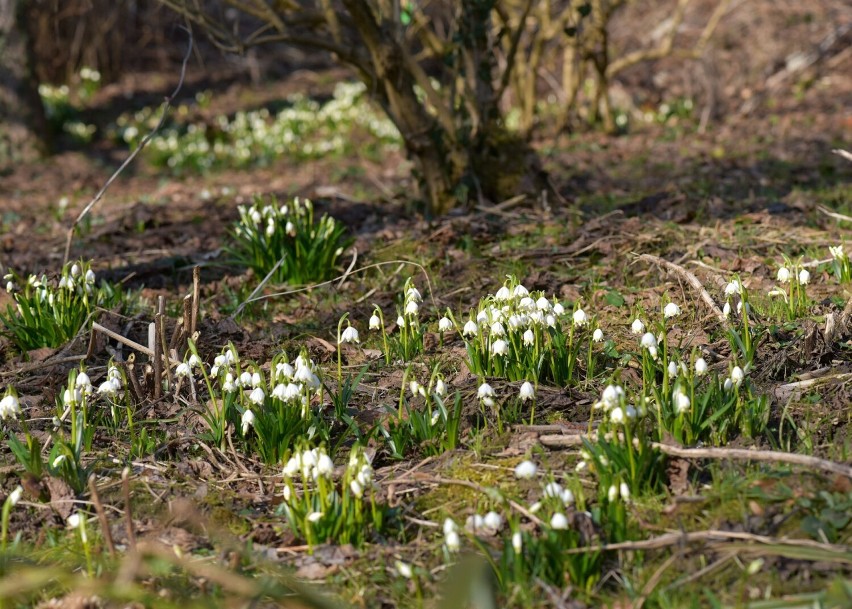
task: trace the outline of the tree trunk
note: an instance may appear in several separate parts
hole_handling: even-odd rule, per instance
[[[0,0],[0,170],[7,170],[13,163],[32,161],[48,149],[47,126],[43,108],[32,68],[32,50],[30,37],[27,28],[27,13],[30,3],[26,0]]]

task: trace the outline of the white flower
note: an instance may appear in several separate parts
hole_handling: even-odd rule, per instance
[[[497,513],[493,511],[489,511],[483,518],[483,522],[486,528],[492,531],[497,532],[502,528],[503,524],[503,518]]]
[[[664,307],[664,318],[671,318],[677,316],[681,314],[681,309],[676,303],[670,302]]]
[[[534,345],[535,341],[535,337],[534,333],[531,329],[527,329],[523,334],[523,341],[524,345],[529,346]]]
[[[630,495],[630,491],[629,487],[625,482],[621,482],[619,486],[619,491],[622,498],[626,500],[629,499]]]
[[[84,388],[86,387],[91,388],[91,382],[89,376],[85,372],[81,372],[77,375],[76,382],[76,386],[80,388]]]
[[[411,566],[399,560],[395,561],[395,569],[400,576],[406,579],[411,579],[413,576],[413,571]]]
[[[16,419],[17,415],[21,413],[20,404],[18,397],[11,393],[8,393],[0,402],[0,420],[4,420],[8,418]]]
[[[479,399],[489,398],[494,396],[494,391],[492,387],[487,383],[483,383],[479,386],[477,394]]]
[[[723,311],[723,315],[726,319],[730,316],[731,310],[731,306],[729,302],[724,303]]]
[[[565,506],[568,506],[574,503],[575,498],[573,492],[569,489],[564,489],[562,493],[560,494],[560,498]]]
[[[641,346],[649,350],[656,349],[657,345],[657,341],[655,336],[652,333],[648,332],[642,336],[641,341]]]
[[[543,295],[536,301],[535,305],[537,309],[543,312],[548,312],[551,308],[551,304]]]
[[[417,288],[412,286],[406,291],[405,298],[408,301],[418,302],[422,302],[422,298],[421,294]]]
[[[86,283],[91,284],[95,283],[96,279],[95,273],[90,269],[88,269],[85,275],[85,281]]]
[[[700,356],[694,363],[695,374],[698,376],[702,376],[707,373],[708,366],[705,360]]]
[[[258,405],[262,405],[266,397],[264,391],[261,387],[257,387],[253,389],[249,396],[249,400],[254,403]]]
[[[679,414],[684,414],[689,410],[690,406],[690,400],[688,396],[679,390],[674,393],[674,405],[675,411]]]
[[[730,378],[726,378],[724,382],[724,390],[726,391],[730,391],[733,387],[733,383],[731,379]]]
[[[81,271],[80,267],[78,264],[74,263],[71,268],[71,276],[76,278],[76,277],[80,275]]]
[[[624,396],[624,391],[621,386],[609,384],[602,393],[601,402],[605,411],[608,411],[614,407],[619,405]]]
[[[412,300],[407,302],[405,306],[404,313],[408,315],[412,315],[413,316],[418,314],[419,310],[419,306],[417,302]]]
[[[352,493],[355,497],[360,499],[363,495],[363,486],[356,480],[350,480],[350,489]]]
[[[668,365],[667,370],[670,378],[675,378],[678,374],[679,369],[677,363],[673,360],[671,360]]]
[[[468,336],[476,336],[478,333],[478,327],[476,322],[471,319],[464,325],[463,330],[463,335]]]
[[[492,343],[491,349],[492,355],[508,355],[508,344],[503,339],[498,339]]]
[[[829,251],[831,256],[835,259],[842,260],[844,257],[843,246],[842,244],[837,246],[829,246]]]
[[[340,337],[339,344],[346,343],[359,343],[360,341],[359,335],[357,329],[350,325],[342,332]]]
[[[229,373],[226,374],[224,381],[222,385],[222,390],[227,393],[235,392],[237,385],[235,382],[233,374]]]
[[[521,401],[526,401],[534,398],[535,394],[533,385],[529,381],[525,381],[522,385],[519,392]]]
[[[741,292],[741,287],[738,280],[734,279],[726,285],[724,292],[726,296],[732,296]]]
[[[425,396],[426,392],[424,387],[416,380],[411,380],[409,386],[412,396],[415,397],[418,395]]]
[[[809,283],[810,279],[810,274],[808,270],[802,269],[799,273],[798,278],[799,284],[805,285]]]
[[[53,461],[51,465],[55,469],[59,468],[62,464],[67,459],[66,455],[58,455]]]
[[[188,362],[190,368],[196,368],[201,366],[201,360],[196,354],[192,354],[189,359]]]
[[[458,530],[455,521],[451,518],[447,517],[444,521],[443,526],[443,532],[445,536],[450,534],[451,532],[455,532]]]
[[[523,285],[519,284],[513,290],[514,296],[518,298],[523,298],[529,296],[529,292]]]
[[[597,328],[594,332],[592,337],[594,342],[602,342],[604,338],[604,335],[601,329]]]
[[[374,313],[371,317],[369,321],[369,330],[378,330],[381,326],[381,322],[379,316]]]
[[[7,292],[11,292],[14,290],[15,286],[13,282],[12,281],[8,281],[6,285],[6,290]]]
[[[610,413],[610,419],[612,423],[618,425],[623,424],[625,420],[625,416],[624,412],[621,407],[614,407]]]
[[[22,496],[23,492],[23,487],[19,485],[8,495],[7,500],[10,504],[12,508],[18,503]]]
[[[564,514],[557,512],[551,517],[550,524],[551,528],[557,530],[564,530],[568,529],[569,525],[568,519]]]
[[[276,365],[275,374],[277,379],[282,379],[290,380],[293,378],[294,372],[293,366],[286,362],[280,362]]]
[[[535,301],[527,295],[521,298],[518,304],[519,309],[529,310],[535,308]]]
[[[307,515],[307,520],[312,523],[315,523],[322,519],[323,515],[324,515],[323,512],[316,511],[311,513]]]
[[[434,388],[434,394],[440,397],[444,397],[447,392],[447,388],[446,384],[443,379],[439,378],[436,382]]]
[[[440,332],[445,332],[450,331],[453,327],[452,321],[448,317],[444,316],[439,320],[438,324],[438,328]]]
[[[586,324],[588,320],[586,313],[581,309],[577,309],[573,314],[573,322],[575,326],[582,326]]]
[[[495,294],[495,299],[499,301],[505,301],[511,299],[511,293],[507,286],[503,285]]]
[[[189,376],[191,374],[191,370],[189,364],[184,362],[178,365],[176,369],[175,374],[178,378]],[[100,393],[100,388],[99,391]]]
[[[251,384],[252,380],[252,376],[250,372],[245,371],[240,374],[239,379],[239,386],[243,387],[247,387]]]
[[[115,396],[118,390],[116,383],[112,380],[108,380],[99,385],[97,392],[98,394],[110,397]]]
[[[449,552],[458,552],[460,549],[461,543],[459,535],[456,531],[451,531],[445,535],[445,544]]]
[[[555,482],[549,482],[544,488],[544,496],[552,498],[560,498],[563,491],[563,487],[559,483]]]
[[[513,534],[511,540],[512,544],[515,554],[520,554],[522,551],[523,542],[522,538],[522,534],[518,531]]]
[[[253,412],[248,408],[243,414],[241,418],[242,430],[242,434],[246,435],[249,427],[253,427],[255,422],[256,418]]]
[[[69,528],[75,529],[79,527],[82,521],[80,514],[76,512],[67,518],[67,524]]]
[[[735,386],[739,387],[742,383],[744,379],[744,371],[739,366],[735,366],[731,372],[730,379]]]
[[[557,302],[553,306],[552,310],[553,310],[554,315],[559,316],[563,316],[565,311],[563,305]]]
[[[505,331],[504,327],[501,322],[497,321],[497,322],[493,323],[490,328],[491,334],[497,337],[505,336]]]
[[[617,486],[611,485],[608,490],[607,496],[610,502],[614,502],[619,496],[619,490]]]
[[[291,478],[298,474],[301,469],[301,463],[297,453],[295,456],[290,457],[283,470],[283,475],[288,478]]]
[[[777,279],[781,284],[789,282],[791,275],[790,270],[785,267],[780,267],[777,273]]]
[[[522,480],[531,480],[535,475],[538,470],[536,464],[531,461],[522,461],[515,466],[515,478],[519,478]]]
[[[334,466],[332,460],[327,454],[323,453],[318,457],[316,468],[319,475],[327,477],[333,473]]]

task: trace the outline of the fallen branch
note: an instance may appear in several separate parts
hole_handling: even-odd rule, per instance
[[[835,212],[834,212],[823,206],[817,206],[817,210],[829,217],[839,220],[847,222],[852,222],[852,217]]]
[[[103,326],[94,321],[92,328],[93,331],[98,331],[119,342],[131,348],[152,358],[154,357],[154,351]],[[169,358],[170,365],[175,366],[179,365],[182,362]]]
[[[852,153],[842,149],[833,149],[832,152],[851,162],[852,162]]]
[[[653,255],[647,254],[641,254],[638,259],[654,264],[682,277],[691,287],[697,291],[701,299],[719,320],[721,324],[727,328],[729,322],[721,310],[696,276],[692,273],[681,266]]]
[[[653,442],[651,446],[670,456],[695,459],[712,459],[786,463],[837,474],[852,478],[852,466],[826,460],[811,456],[785,452],[748,449],[724,448],[686,448]],[[563,448],[579,446],[583,444],[584,435],[541,435],[538,441],[547,448]]]
[[[63,261],[63,265],[68,263],[74,233],[78,225],[100,200],[112,184],[123,171],[148,144],[156,133],[161,129],[168,115],[171,104],[182,88],[185,78],[187,64],[193,48],[193,37],[191,31],[186,30],[189,36],[188,47],[182,63],[179,82],[173,93],[164,100],[161,119],[158,123],[139,143],[136,148],[109,178],[95,196],[83,209],[73,222],[67,234]]]

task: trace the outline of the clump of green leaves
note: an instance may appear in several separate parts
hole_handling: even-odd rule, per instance
[[[305,284],[328,279],[334,275],[338,259],[350,242],[344,237],[345,227],[326,213],[316,222],[313,203],[309,200],[296,198],[279,206],[277,199],[273,196],[269,203],[264,203],[260,196],[256,196],[252,206],[239,206],[239,219],[232,231],[232,245],[227,249],[236,263],[253,269],[261,279],[275,269],[270,280],[275,283]]]
[[[97,308],[110,309],[122,302],[123,294],[119,288],[104,281],[98,282],[90,264],[81,260],[64,266],[57,282],[44,275],[40,278],[32,274],[25,281],[12,271],[5,275],[6,288],[15,301],[7,306],[6,313],[0,312],[0,326],[22,352],[44,347],[58,347],[70,340],[82,329],[90,327],[93,315]]]

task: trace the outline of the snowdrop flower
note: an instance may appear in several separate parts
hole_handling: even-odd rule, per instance
[[[518,308],[526,310],[530,310],[535,308],[535,302],[530,296],[525,296],[521,298],[518,304]]]
[[[406,291],[405,298],[406,300],[414,302],[422,302],[422,297],[420,292],[416,287],[412,286]]]
[[[564,315],[565,311],[563,305],[557,302],[553,306],[552,310],[555,316],[560,316]]]
[[[525,402],[531,399],[534,399],[535,396],[534,387],[528,380],[521,385],[519,393],[521,401]]]
[[[543,295],[534,303],[537,309],[543,312],[548,312],[551,308],[551,304]]]
[[[72,277],[76,277],[75,278],[79,276],[81,272],[80,266],[78,264],[74,263],[71,268],[70,272]]]
[[[506,301],[511,299],[511,293],[507,286],[503,285],[495,294],[495,299],[499,301]]]
[[[446,384],[442,378],[438,378],[435,384],[433,393],[440,397],[444,397],[447,392],[447,388]]]
[[[563,487],[559,483],[555,482],[549,482],[544,488],[543,492],[545,497],[556,498],[560,498],[563,491]]]
[[[59,468],[62,464],[67,459],[66,455],[58,455],[53,461],[51,465],[55,469]]]
[[[629,499],[630,495],[630,491],[629,487],[625,482],[621,482],[619,486],[619,491],[622,498],[626,500]]]
[[[733,383],[731,379],[730,378],[726,378],[724,382],[724,390],[726,391],[730,391],[733,387]]]
[[[406,579],[411,579],[413,576],[413,571],[411,566],[399,560],[395,561],[395,569],[400,576]]]
[[[529,460],[525,460],[517,465],[514,471],[516,478],[521,479],[531,479],[537,474],[537,467],[535,463]]]
[[[23,492],[23,487],[19,484],[9,495],[7,500],[13,508],[20,500],[22,496]]]
[[[334,466],[332,460],[327,454],[323,453],[318,458],[316,467],[318,474],[325,477],[329,477],[333,472]]]
[[[550,522],[551,529],[558,530],[568,530],[569,524],[567,517],[563,514],[558,512],[552,515]]]
[[[449,552],[455,553],[460,550],[461,543],[459,535],[456,531],[451,531],[445,535],[445,544]]]
[[[464,325],[463,330],[463,335],[468,336],[476,336],[478,333],[478,327],[476,322],[471,319]]]
[[[588,318],[585,312],[581,309],[577,309],[573,314],[573,322],[575,326],[584,326],[588,322]]]
[[[20,403],[18,397],[13,393],[9,392],[0,402],[0,420],[5,420],[8,418],[16,419],[17,415],[21,413]]]
[[[350,325],[342,332],[340,337],[339,344],[346,343],[359,343],[360,341],[359,335],[357,329]]]
[[[486,383],[483,383],[479,386],[477,394],[479,399],[490,398],[494,396],[494,391],[490,384]]]
[[[118,389],[113,381],[114,380],[107,380],[99,385],[97,392],[100,395],[111,397],[116,396]]]
[[[413,397],[420,395],[425,397],[426,393],[425,389],[417,380],[413,380],[409,383],[409,387]]]
[[[225,379],[222,385],[223,392],[230,393],[236,391],[237,385],[234,378],[230,372],[226,374]]]
[[[353,495],[358,499],[362,498],[363,494],[363,486],[356,480],[350,480],[350,489]]]
[[[599,343],[603,341],[604,337],[604,335],[601,329],[597,328],[594,332],[592,337],[594,342],[598,342]]]
[[[448,317],[444,316],[439,320],[438,324],[438,328],[440,332],[445,332],[450,331],[453,327],[452,321]]]
[[[681,314],[681,309],[676,303],[670,302],[664,307],[664,318],[670,318],[675,317]]]
[[[519,284],[514,288],[513,293],[516,298],[523,298],[529,296],[529,292],[523,285]]]
[[[404,312],[405,314],[414,316],[419,313],[419,306],[417,302],[413,300],[406,302]]]
[[[505,331],[504,327],[501,322],[497,321],[498,322],[493,323],[490,328],[491,334],[497,337],[501,337],[505,335]]]
[[[249,400],[254,403],[258,405],[262,405],[266,397],[264,391],[261,387],[257,387],[253,389],[249,396]]]
[[[742,383],[744,379],[744,371],[739,366],[735,366],[731,372],[730,379],[735,386],[739,387]]]
[[[249,427],[253,427],[255,422],[256,418],[253,412],[248,408],[243,414],[241,418],[242,432],[243,436],[247,434]]]
[[[608,490],[607,495],[609,501],[614,502],[619,496],[619,490],[617,486],[611,485]]]
[[[189,364],[184,362],[178,365],[176,369],[175,374],[178,378],[189,376],[191,374],[191,370]],[[100,388],[99,391],[100,393]]]
[[[829,246],[829,251],[832,258],[840,260],[844,259],[843,244],[836,246]]]
[[[369,321],[369,330],[376,330],[380,329],[381,325],[380,319],[378,315],[374,313],[371,317]]]
[[[619,405],[624,396],[624,391],[620,386],[609,384],[604,390],[602,394],[600,403],[604,410],[608,411]]]
[[[535,342],[535,337],[534,333],[531,329],[527,329],[523,334],[523,342],[525,346],[533,346]]]
[[[624,412],[621,407],[614,407],[610,413],[610,421],[614,424],[618,425],[623,424],[625,420],[625,416]]]
[[[63,394],[63,403],[67,406],[75,405],[79,403],[82,398],[82,392],[78,389],[66,389]]]
[[[729,302],[726,302],[723,308],[723,315],[726,319],[730,316],[731,310],[732,310]]]
[[[732,296],[741,292],[741,287],[738,280],[734,279],[726,285],[724,292],[726,296]]]
[[[283,469],[283,475],[287,478],[291,478],[297,475],[301,469],[301,463],[298,452],[295,455],[291,456]]]
[[[397,318],[396,323],[401,329],[405,324],[405,320],[403,316],[399,315]]]
[[[6,291],[11,293],[15,289],[15,285],[12,281],[8,281],[6,285]]]
[[[311,513],[307,516],[307,520],[312,523],[315,523],[322,519],[323,515],[324,515],[323,512],[316,511]]]
[[[503,520],[501,516],[497,513],[493,511],[489,511],[483,518],[483,523],[486,528],[494,532],[498,531],[502,528],[503,524]]]
[[[679,414],[684,414],[689,410],[690,406],[690,400],[688,396],[679,390],[674,393],[674,405],[675,411]]]
[[[673,360],[671,360],[668,365],[667,369],[669,377],[673,378],[677,377],[679,369],[677,363]]]
[[[94,284],[96,280],[96,277],[94,272],[90,269],[88,269],[85,275],[84,281],[88,284]]]
[[[276,365],[275,374],[276,378],[289,380],[293,378],[294,370],[290,364],[286,362],[280,362]]]
[[[482,516],[478,514],[470,515],[466,520],[465,527],[467,531],[475,532],[484,528],[484,520]]]
[[[548,327],[555,328],[556,326],[556,317],[552,314],[547,314],[545,318],[545,322]]]
[[[492,355],[501,355],[503,356],[508,355],[508,344],[503,339],[498,339],[492,343],[491,349]]]
[[[515,554],[520,554],[522,551],[522,534],[518,531],[513,533],[511,541],[512,541],[512,546],[514,550]]]
[[[443,532],[445,536],[450,534],[452,532],[457,532],[457,526],[454,520],[448,517],[444,520],[443,525]]]
[[[640,342],[641,346],[649,350],[653,349],[655,350],[657,346],[657,340],[655,336],[651,333],[647,331],[642,337]]]
[[[705,360],[700,356],[694,363],[695,374],[700,377],[706,374],[708,369],[708,366]]]
[[[79,388],[87,388],[91,389],[91,381],[88,375],[84,372],[80,372],[77,376],[76,381],[76,386]]]
[[[243,387],[247,387],[251,385],[252,377],[251,373],[244,371],[239,377],[239,386]]]
[[[781,284],[789,282],[791,275],[790,270],[785,267],[780,267],[777,273],[777,279]]]
[[[810,279],[810,275],[809,271],[805,269],[801,269],[798,276],[798,282],[803,285],[809,284]]]
[[[192,354],[189,359],[188,362],[190,368],[196,368],[200,367],[202,363],[201,360],[196,354]]]
[[[562,493],[560,494],[560,498],[565,506],[573,505],[575,499],[573,492],[569,489],[564,489]]]
[[[67,522],[68,527],[72,529],[76,529],[80,526],[82,521],[79,512],[75,512],[75,513],[68,517],[66,522]]]

